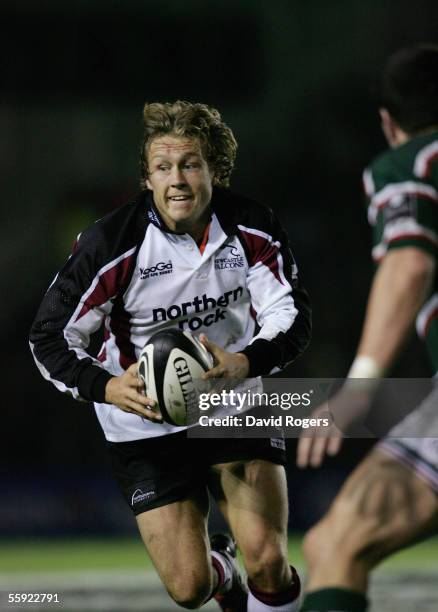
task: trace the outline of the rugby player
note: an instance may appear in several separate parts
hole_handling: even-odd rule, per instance
[[[374,241],[373,256],[378,265],[371,288],[361,340],[349,374],[350,378],[377,379],[387,373],[416,322],[417,331],[428,347],[434,372],[438,372],[438,280],[436,263],[438,250],[438,46],[417,44],[397,52],[389,58],[382,73],[380,114],[382,127],[390,148],[374,160],[363,176],[368,203],[368,218],[373,228]],[[317,612],[363,612],[367,607],[366,593],[370,571],[388,555],[436,532],[438,525],[438,389],[435,384],[434,389],[419,407],[390,431],[387,438],[378,443],[347,480],[326,515],[305,537],[304,549],[309,569],[308,591],[301,610]],[[297,464],[319,466],[326,452],[334,455],[341,446],[341,436],[323,437],[315,432],[314,436],[299,439]],[[329,405],[336,419],[337,411],[355,413],[355,394],[365,406],[374,394],[369,383],[360,383],[358,392],[348,382]]]
[[[199,334],[216,361],[206,376],[242,378],[264,375],[295,360],[308,345],[310,334],[310,311],[307,294],[300,283],[285,232],[270,209],[227,189],[238,145],[230,128],[223,122],[218,111],[203,104],[179,101],[172,103],[154,103],[144,105],[144,137],[141,149],[142,191],[135,200],[104,217],[80,234],[72,255],[49,288],[31,330],[31,347],[42,376],[78,400],[93,401],[110,450],[115,478],[136,517],[139,531],[160,577],[171,597],[182,606],[194,610],[214,596],[224,611],[291,612],[298,610],[299,578],[287,559],[287,500],[284,439],[187,440],[186,429],[164,423],[152,400],[142,395],[136,365],[140,351],[154,332],[173,327]],[[229,537],[219,534],[210,543],[207,536],[208,490],[215,496],[241,551],[248,577],[248,592],[235,564],[235,544]],[[88,353],[91,333],[103,328],[104,343],[96,359]]]

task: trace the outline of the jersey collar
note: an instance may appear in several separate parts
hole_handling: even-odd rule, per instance
[[[151,190],[145,190],[144,195],[145,195],[146,211],[147,217],[150,222],[161,230],[167,233],[174,234],[178,233],[169,228],[164,221],[155,205],[153,198],[153,194]],[[213,211],[214,189],[212,199],[210,205]],[[211,221],[211,214],[208,222],[209,224]]]

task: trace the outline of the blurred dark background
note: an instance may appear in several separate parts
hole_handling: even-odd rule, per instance
[[[241,0],[165,2],[92,0],[31,2],[2,0],[0,11],[0,138],[3,216],[1,250],[3,293],[0,325],[4,366],[2,418],[0,535],[92,534],[131,533],[134,522],[112,482],[103,437],[91,407],[63,396],[41,378],[28,352],[27,333],[45,289],[70,252],[71,243],[80,230],[136,193],[138,186],[138,155],[141,136],[141,114],[143,102],[182,99],[205,102],[218,108],[240,142],[232,184],[233,189],[271,205],[286,225],[302,276],[312,298],[314,313],[313,343],[303,358],[286,372],[289,377],[336,377],[345,375],[357,344],[372,272],[369,231],[364,213],[361,185],[362,168],[386,146],[379,127],[374,86],[383,60],[398,47],[417,41],[438,40],[438,7],[435,1],[411,0],[265,1]],[[289,473],[292,502],[292,528],[305,529],[322,513],[343,478],[371,443],[354,440],[346,444],[341,456],[326,463],[325,471],[297,471],[294,467],[294,446],[291,442]],[[394,374],[420,376],[430,374],[422,349],[414,339]]]

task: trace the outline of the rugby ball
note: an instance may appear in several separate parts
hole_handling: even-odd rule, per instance
[[[213,359],[211,355],[200,342],[188,332],[184,332],[176,329],[169,329],[158,332],[151,337],[140,353],[138,364],[138,375],[143,382],[146,395],[157,402],[164,421],[173,425],[182,426],[195,422],[198,411],[198,395],[195,384],[196,380],[201,378],[202,374],[213,367]]]

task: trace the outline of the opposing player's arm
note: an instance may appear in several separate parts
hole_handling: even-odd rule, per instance
[[[412,329],[416,317],[431,289],[435,273],[435,258],[427,252],[416,247],[406,247],[389,250],[376,272],[372,285],[369,297],[364,325],[357,353],[358,357],[365,356],[371,358],[383,374],[389,370]]]
[[[349,375],[355,378],[373,378],[384,375],[391,367],[412,330],[415,319],[431,289],[435,273],[435,258],[428,252],[416,247],[389,249],[375,274],[369,296],[364,325],[357,353]],[[342,432],[357,418],[361,416],[368,408],[373,395],[373,386],[369,387],[368,393],[365,389],[345,385],[330,401],[329,407],[334,419],[334,424],[330,430],[310,432],[300,438],[297,449],[297,464],[301,467],[316,467],[320,466],[326,454],[335,455],[340,449],[343,438]],[[328,406],[321,406],[316,412],[326,413]]]

